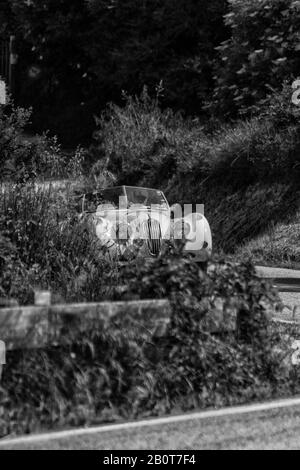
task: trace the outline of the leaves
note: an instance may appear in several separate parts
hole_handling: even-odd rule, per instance
[[[289,80],[298,75],[300,64],[300,55],[296,53],[299,41],[300,17],[299,10],[295,10],[295,2],[291,0],[285,1],[261,0],[249,1],[238,0],[230,4],[230,12],[225,18],[225,22],[231,29],[231,38],[224,43],[219,49],[219,62],[216,66],[216,77],[213,98],[213,102],[208,104],[210,111],[234,117],[239,115],[248,116],[260,105],[259,100],[265,98],[267,93],[266,84],[270,84],[273,88],[280,90],[283,80]],[[241,93],[237,100],[230,88],[234,83],[242,92],[246,84],[249,91]],[[246,69],[246,73],[241,72]],[[224,89],[228,90],[224,94]]]

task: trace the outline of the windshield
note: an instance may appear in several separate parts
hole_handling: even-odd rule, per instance
[[[119,208],[120,199],[121,197],[125,198],[125,194],[124,187],[120,186],[121,187],[117,187],[100,190],[96,192],[92,193],[88,193],[84,195],[84,211],[89,212],[93,212],[109,205],[114,207],[112,208]]]
[[[152,205],[158,205],[167,208],[167,203],[162,191],[153,189],[143,188],[130,187],[126,186],[125,189],[127,197],[128,203],[128,207],[136,204],[140,204],[149,207]]]
[[[105,189],[92,193],[88,193],[83,196],[81,209],[86,212],[94,212],[104,210],[108,210],[109,206],[114,209],[127,209],[135,205],[139,205],[146,206],[147,208],[155,205],[168,210],[168,205],[163,193],[159,190],[124,186]]]

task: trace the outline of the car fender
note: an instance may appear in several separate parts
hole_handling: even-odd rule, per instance
[[[191,213],[180,219],[174,219],[174,224],[175,224],[181,221],[189,225],[190,229],[188,233],[185,234],[186,243],[184,249],[187,251],[196,252],[204,248],[211,254],[212,248],[212,236],[210,227],[208,222],[204,215],[200,213]]]

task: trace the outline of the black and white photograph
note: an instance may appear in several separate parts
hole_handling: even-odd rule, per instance
[[[0,450],[93,450],[99,466],[179,465],[204,467],[203,450],[300,450],[300,0],[0,0]]]

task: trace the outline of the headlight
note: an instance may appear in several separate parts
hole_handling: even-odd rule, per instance
[[[181,221],[177,221],[174,225],[174,239],[182,239],[183,237],[187,237],[190,232],[191,229],[189,224],[183,220],[179,220]]]

